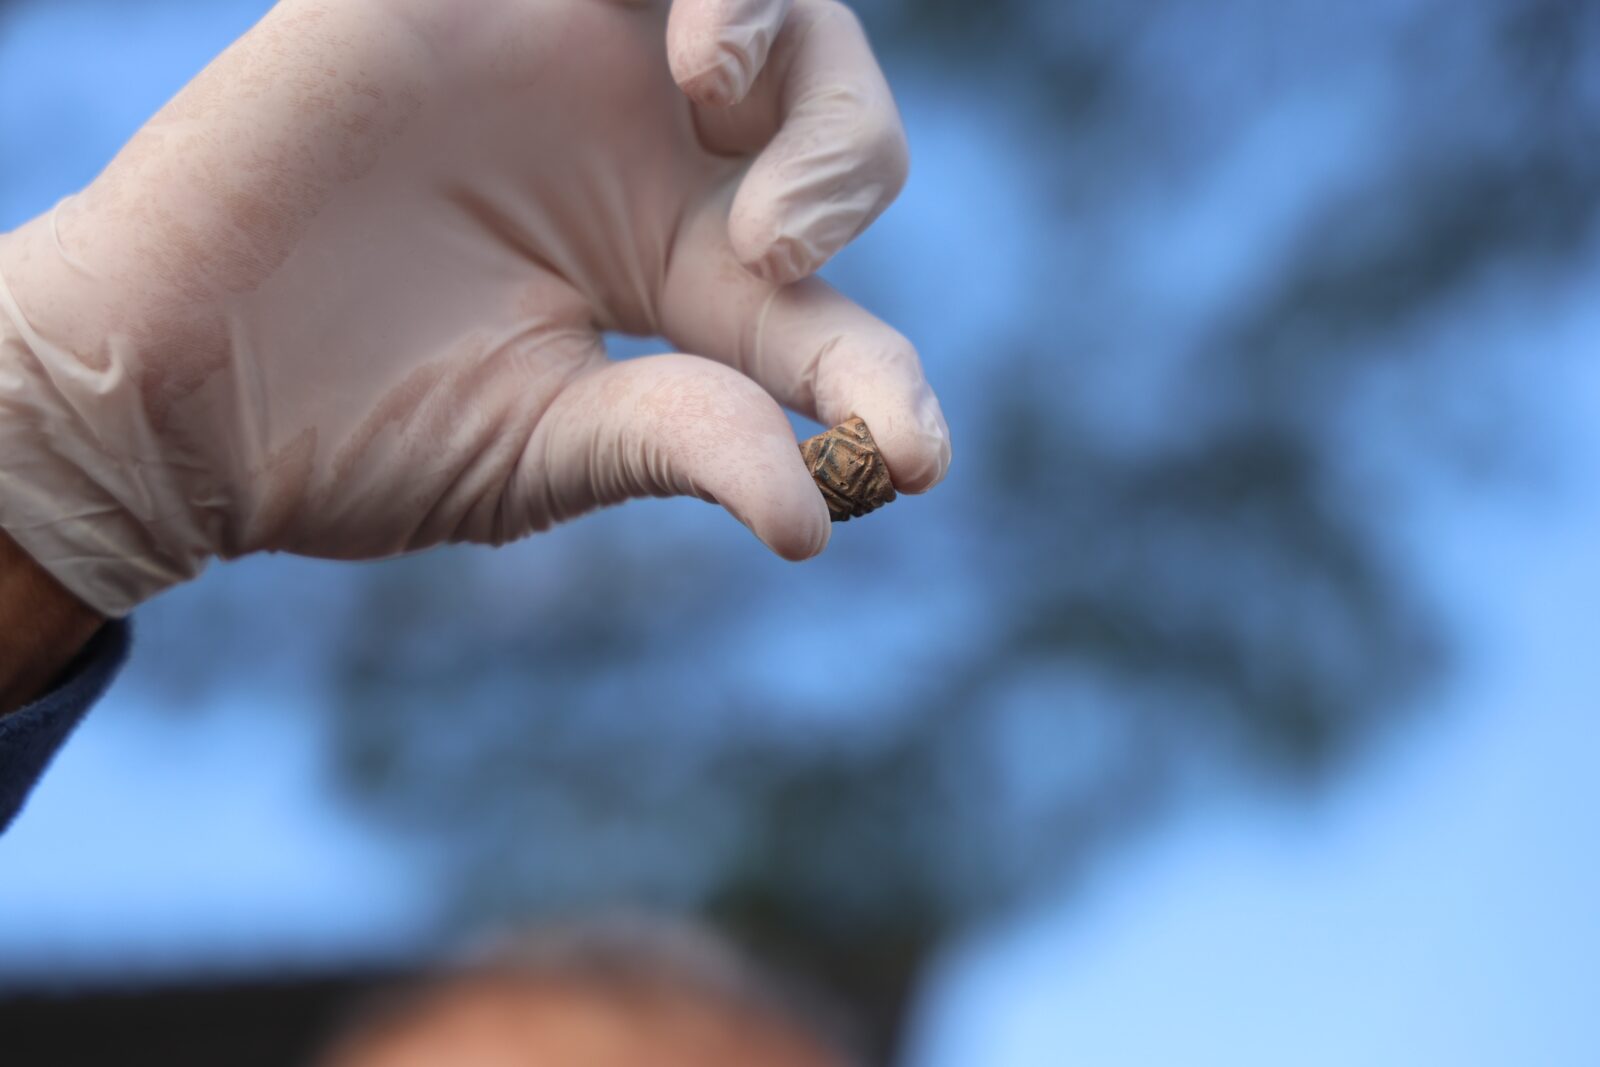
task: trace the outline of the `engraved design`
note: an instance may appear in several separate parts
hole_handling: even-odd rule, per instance
[[[800,444],[802,456],[827,503],[832,521],[839,522],[865,515],[894,500],[896,496],[888,470],[864,421],[857,416]]]

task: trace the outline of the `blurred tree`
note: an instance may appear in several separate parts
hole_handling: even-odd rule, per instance
[[[1056,198],[1034,233],[1037,287],[1017,299],[1015,357],[990,353],[992,389],[963,399],[958,476],[907,523],[869,519],[906,537],[893,554],[851,526],[804,580],[748,555],[732,558],[666,521],[644,542],[618,521],[595,520],[548,552],[529,585],[514,587],[476,554],[447,553],[362,572],[359,609],[334,646],[341,766],[363,803],[437,850],[462,925],[623,900],[700,909],[850,1000],[882,1057],[894,1055],[914,982],[932,952],[964,928],[1074,875],[1194,778],[1224,771],[1313,784],[1394,718],[1436,663],[1441,643],[1421,592],[1395,566],[1387,515],[1350,462],[1374,428],[1353,414],[1371,373],[1405,367],[1417,328],[1449,317],[1478,287],[1507,270],[1554,270],[1580,252],[1597,218],[1600,103],[1593,76],[1598,9],[1554,0],[1473,5],[1390,3],[1362,8],[1164,0],[1144,5],[889,0],[859,6],[892,63],[993,93],[987,104],[1035,133],[1015,150]],[[1079,306],[1065,323],[1057,250],[1075,230],[1134,214],[1129,204],[1164,169],[1195,175],[1271,103],[1351,55],[1364,55],[1394,86],[1390,131],[1362,147],[1358,178],[1316,192],[1285,239],[1249,250],[1258,268],[1179,326],[1132,331],[1154,365],[1176,369],[1153,402],[1171,411],[1153,433],[1128,430],[1133,415],[1074,391],[1077,371],[1044,351],[1092,351],[1145,320],[1180,319],[1165,289],[1133,283],[1116,306]],[[1413,370],[1426,390],[1450,390],[1470,376],[1420,355]]]

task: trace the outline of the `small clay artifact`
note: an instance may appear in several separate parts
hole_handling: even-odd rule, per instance
[[[852,417],[845,422],[802,443],[800,447],[803,459],[827,502],[832,520],[838,522],[865,515],[894,500],[896,496],[888,469],[865,422],[860,417]]]

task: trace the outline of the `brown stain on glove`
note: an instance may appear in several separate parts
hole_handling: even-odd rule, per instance
[[[832,521],[841,522],[865,515],[894,500],[896,495],[888,469],[865,422],[859,417],[852,417],[843,423],[802,443],[800,449],[805,463],[826,500]]]

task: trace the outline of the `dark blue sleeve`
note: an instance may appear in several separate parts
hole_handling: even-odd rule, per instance
[[[130,625],[124,620],[106,624],[89,643],[55,689],[37,701],[9,715],[0,716],[0,832],[8,826],[58,750],[88,710],[105,691],[125,660],[130,642]]]

